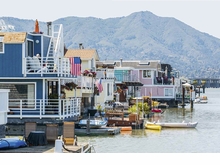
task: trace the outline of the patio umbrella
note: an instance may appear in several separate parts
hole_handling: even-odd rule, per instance
[[[37,19],[36,18],[35,25],[35,31],[33,32],[38,33],[39,33],[39,24]]]

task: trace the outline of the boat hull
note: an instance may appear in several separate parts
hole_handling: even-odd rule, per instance
[[[153,123],[152,122],[148,122],[148,124],[153,124],[158,125],[162,127],[175,128],[195,128],[197,126],[198,122],[189,122],[185,123],[187,122],[177,123],[161,123],[157,122]]]
[[[106,127],[108,122],[107,120],[92,119],[91,118],[89,124],[87,123],[88,121],[88,119],[82,119],[81,121],[80,119],[78,126],[79,124],[79,127],[83,128],[87,128],[88,124],[89,126],[89,128],[99,128]]]
[[[182,123],[156,123],[154,124],[159,125],[163,127],[176,128],[195,128],[197,126],[198,122],[190,122],[186,123],[184,122]]]

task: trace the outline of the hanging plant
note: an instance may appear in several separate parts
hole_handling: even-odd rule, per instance
[[[96,72],[87,70],[86,69],[83,73],[82,72],[83,76],[96,77]]]
[[[72,91],[75,87],[79,86],[78,85],[72,82],[68,83],[66,83],[64,87],[66,90],[71,90]]]

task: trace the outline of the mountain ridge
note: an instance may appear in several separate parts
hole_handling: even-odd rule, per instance
[[[86,17],[82,18],[73,16],[66,17],[55,20],[53,23],[59,23],[63,24],[64,30],[64,41],[67,48],[72,49],[77,49],[80,42],[83,43],[85,49],[96,49],[98,52],[101,60],[109,59],[107,60],[119,59],[130,60],[134,59],[145,60],[159,60],[163,63],[167,63],[180,72],[180,75],[185,77],[204,78],[219,78],[219,67],[220,45],[220,39],[203,32],[201,32],[172,17],[163,17],[157,16],[150,12],[146,11],[142,11],[133,13],[127,16],[103,19],[92,17]],[[34,27],[34,20],[26,20],[7,17],[0,17],[2,19],[8,24],[14,25],[17,31],[33,31]],[[41,31],[46,32],[46,22],[39,22],[40,28]]]

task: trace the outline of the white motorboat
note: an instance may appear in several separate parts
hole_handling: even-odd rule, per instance
[[[174,123],[169,123],[165,122],[167,123],[163,122],[155,122],[156,125],[159,125],[163,127],[176,128],[195,128],[197,126],[198,122],[186,122],[182,121],[184,122]]]
[[[106,118],[100,117],[97,118],[96,116],[94,119],[89,119],[91,118],[86,119],[82,119],[80,120],[78,126],[79,124],[79,127],[83,128],[87,128],[89,125],[89,128],[102,128],[107,126],[108,120]]]

